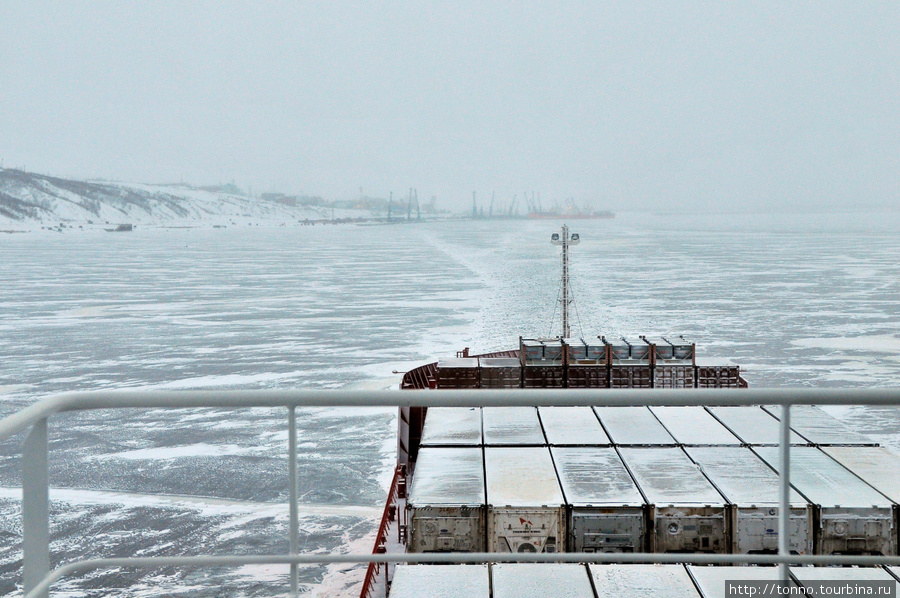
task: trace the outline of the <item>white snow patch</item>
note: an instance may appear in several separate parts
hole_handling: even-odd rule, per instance
[[[159,460],[176,459],[190,457],[208,457],[257,454],[260,450],[256,447],[250,448],[231,444],[225,445],[212,445],[204,443],[142,449],[86,457],[85,460],[100,460],[115,459],[138,460]]]
[[[888,353],[900,353],[900,338],[886,335],[874,336],[842,337],[816,338],[807,338],[793,339],[789,343],[806,348],[817,348],[850,351],[866,351]]]

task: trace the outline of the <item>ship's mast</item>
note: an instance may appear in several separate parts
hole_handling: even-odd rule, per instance
[[[568,285],[569,281],[568,266],[568,249],[569,245],[577,245],[580,240],[578,233],[569,234],[568,226],[563,224],[561,233],[553,233],[551,240],[552,245],[562,245],[562,295],[561,299],[562,307],[562,338],[569,338],[571,334],[568,315],[568,309],[570,301]]]

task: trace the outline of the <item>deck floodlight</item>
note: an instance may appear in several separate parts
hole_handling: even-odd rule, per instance
[[[551,236],[551,243],[554,244],[561,244],[560,237],[559,233],[553,233]]]

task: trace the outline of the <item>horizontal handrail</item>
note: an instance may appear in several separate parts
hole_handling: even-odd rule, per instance
[[[689,563],[693,564],[830,565],[900,565],[900,556],[878,556],[787,555],[660,553],[402,553],[389,554],[372,554],[324,555],[320,554],[169,557],[146,557],[91,559],[67,564],[54,570],[24,598],[34,598],[47,591],[52,583],[68,575],[99,569],[120,568],[153,568],[173,566],[239,566],[251,564],[266,564],[301,565],[347,563],[439,563],[443,564],[484,563],[553,563],[642,564],[646,563],[675,564]]]
[[[215,408],[234,409],[256,407],[314,407],[571,406],[607,405],[611,406],[768,405],[900,405],[900,389],[801,389],[658,389],[643,392],[639,389],[532,389],[446,390],[412,393],[389,391],[312,390],[176,391],[145,390],[78,392],[57,395],[40,401],[0,421],[0,441],[31,427],[23,454],[26,461],[39,466],[29,468],[25,462],[23,509],[27,598],[44,596],[52,582],[68,574],[91,569],[117,567],[149,568],[169,566],[234,566],[248,564],[291,564],[293,580],[298,564],[417,562],[450,563],[505,562],[678,563],[718,564],[735,563],[779,564],[781,577],[787,579],[787,564],[900,565],[900,557],[804,555],[787,554],[787,527],[789,486],[788,447],[790,410],[786,408],[781,424],[782,469],[780,473],[779,555],[735,555],[635,553],[627,554],[581,553],[525,554],[493,553],[322,555],[216,556],[97,559],[75,562],[48,572],[47,443],[47,418],[56,413],[84,410],[133,408]],[[289,442],[290,459],[295,459],[296,442]],[[295,528],[296,513],[291,512],[291,529]],[[35,563],[29,566],[29,550]],[[29,512],[30,501],[37,506]]]
[[[889,388],[867,389],[785,389],[496,389],[428,391],[412,393],[394,391],[308,390],[160,391],[91,391],[60,394],[40,401],[0,421],[0,441],[19,432],[40,420],[56,413],[72,411],[118,408],[204,408],[291,407],[387,407],[410,406],[432,407],[455,406],[590,406],[599,404],[612,406],[767,405],[900,405],[900,389]]]

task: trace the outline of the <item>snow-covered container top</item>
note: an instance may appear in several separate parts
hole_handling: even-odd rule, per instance
[[[558,596],[568,598],[595,598],[588,575],[587,567],[577,564],[543,563],[538,564],[528,563],[501,563],[491,566],[493,598],[544,598]]]
[[[839,446],[837,447],[823,447],[822,450],[852,471],[873,487],[896,503],[900,505],[900,455],[893,453],[882,447],[856,446]]]
[[[672,445],[676,444],[675,440],[667,431],[647,407],[607,406],[599,406],[594,408],[612,441],[620,445]]]
[[[755,566],[751,567],[741,566],[706,566],[688,565],[691,574],[696,580],[705,598],[731,598],[726,589],[726,581],[736,581],[740,580],[753,581],[778,581],[778,568],[774,566]]]
[[[813,503],[825,507],[832,507],[836,506],[857,508],[872,507],[890,507],[890,501],[869,486],[841,465],[816,447],[792,447],[790,455],[790,479],[793,486],[802,494]],[[757,447],[753,449],[773,468],[779,470],[779,447]]]
[[[485,447],[485,462],[487,497],[488,504],[495,507],[537,507],[541,506],[558,507],[565,504],[548,447]]]
[[[689,445],[740,445],[741,441],[701,406],[664,406],[650,408],[679,444]]]
[[[683,565],[633,564],[590,564],[589,568],[598,596],[622,598],[701,598]]]
[[[480,408],[460,407],[434,407],[428,409],[421,442],[421,446],[438,445],[458,445],[479,446],[482,441],[482,414]]]
[[[731,406],[727,407],[711,407],[709,410],[744,443],[754,445],[778,445],[780,441],[780,422],[768,412],[757,406]],[[806,440],[792,431],[790,437],[790,444],[807,444]]]
[[[877,444],[874,440],[853,430],[839,420],[814,405],[796,405],[791,407],[791,428],[810,442],[819,445],[873,445]],[[766,410],[779,419],[781,415],[781,406],[765,406]]]
[[[410,506],[454,505],[471,506],[485,505],[485,491],[482,449],[474,447],[424,447],[419,452],[408,500]]]
[[[550,445],[611,445],[609,438],[603,429],[593,410],[589,407],[540,407],[539,412],[542,425],[547,441]]]
[[[545,445],[545,440],[535,407],[484,407],[483,415],[484,445]]]
[[[486,357],[482,357],[478,359],[479,364],[482,369],[499,368],[520,368],[521,366],[519,359],[506,357],[496,357],[492,358]]]
[[[675,505],[697,505],[724,506],[725,501],[722,497],[702,474],[699,469],[679,447],[624,447],[619,449],[625,463],[633,474],[640,488],[650,503],[658,506]]]
[[[700,466],[702,470],[731,503],[741,507],[750,506],[777,506],[779,502],[779,479],[777,474],[763,461],[747,447],[690,447],[686,448],[688,455]],[[792,489],[790,501],[793,506],[806,506],[806,500]]]
[[[438,365],[438,369],[477,369],[479,364],[477,358],[448,358],[439,360]]]
[[[390,598],[420,598],[424,596],[431,598],[490,598],[490,586],[488,566],[483,564],[467,565],[419,565],[397,564],[390,590]]]
[[[835,581],[842,582],[865,581],[882,581],[893,582],[895,587],[895,595],[900,595],[900,587],[892,576],[881,567],[792,567],[791,572],[801,582],[805,584],[815,581]],[[865,595],[861,593],[856,595]]]
[[[644,504],[644,500],[614,448],[610,447],[553,447],[551,450],[558,475],[567,503],[574,507],[601,506],[640,506]]]

